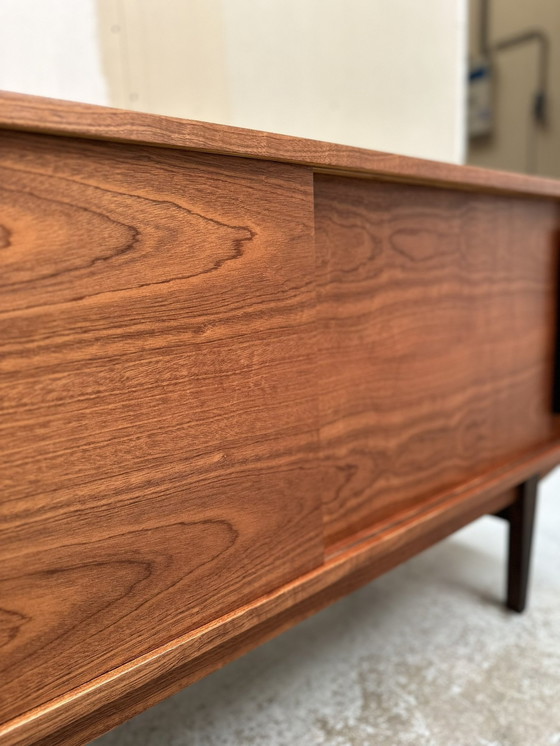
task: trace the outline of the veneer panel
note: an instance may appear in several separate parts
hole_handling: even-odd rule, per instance
[[[557,247],[559,214],[556,202],[459,192],[421,186],[381,183],[315,174],[315,224],[319,318],[321,450],[330,475],[323,498],[328,542],[335,542],[445,487],[449,487],[506,459],[557,437],[558,423],[551,411]]]
[[[15,716],[233,610],[322,562],[323,550],[317,458],[313,460],[317,439],[314,265],[311,174],[296,166],[19,134],[6,134],[0,141],[0,191],[3,246],[0,256],[0,402],[1,497],[0,590],[1,599],[0,721]]]

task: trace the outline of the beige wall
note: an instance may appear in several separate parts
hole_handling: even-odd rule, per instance
[[[113,105],[259,129],[445,160],[462,161],[464,154],[464,85],[466,54],[466,0],[257,0],[102,0],[98,0],[104,67]]]
[[[519,32],[533,28],[541,28],[549,34],[551,43],[550,50],[549,87],[550,120],[546,129],[539,128],[536,134],[530,132],[534,125],[530,119],[530,110],[537,83],[537,44],[530,44],[500,52],[495,58],[495,132],[489,139],[471,141],[468,152],[468,162],[478,165],[521,171],[529,170],[546,175],[560,176],[560,47],[560,0],[491,0],[490,33],[490,43]],[[470,52],[476,55],[476,32],[480,0],[470,0]],[[530,136],[534,137],[534,156],[529,155]],[[537,167],[529,168],[532,161]]]

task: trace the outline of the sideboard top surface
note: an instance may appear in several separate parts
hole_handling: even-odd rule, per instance
[[[366,149],[235,127],[126,110],[0,91],[0,128],[113,141],[145,144],[307,165],[321,171],[338,172],[365,177],[433,185],[456,189],[540,196],[560,199],[560,180],[549,178],[427,160]]]

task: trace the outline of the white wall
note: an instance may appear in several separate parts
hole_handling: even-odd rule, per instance
[[[112,102],[119,106],[254,128],[449,161],[461,162],[464,154],[464,85],[466,58],[466,0],[242,0],[121,0],[99,0],[104,63]]]
[[[464,145],[464,88],[466,0],[313,0],[71,0],[0,0],[0,88],[28,93],[112,105],[267,130],[450,161],[462,161]]]
[[[95,0],[0,0],[0,89],[100,104],[108,104],[107,88],[100,64],[99,38],[97,31],[97,14]]]

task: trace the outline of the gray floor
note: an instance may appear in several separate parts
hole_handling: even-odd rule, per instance
[[[486,517],[291,631],[141,715],[95,742],[99,746],[319,746],[400,746],[552,746],[560,741],[560,480],[558,474],[542,483],[530,611],[522,616],[507,613],[501,606],[505,528],[500,520]]]

